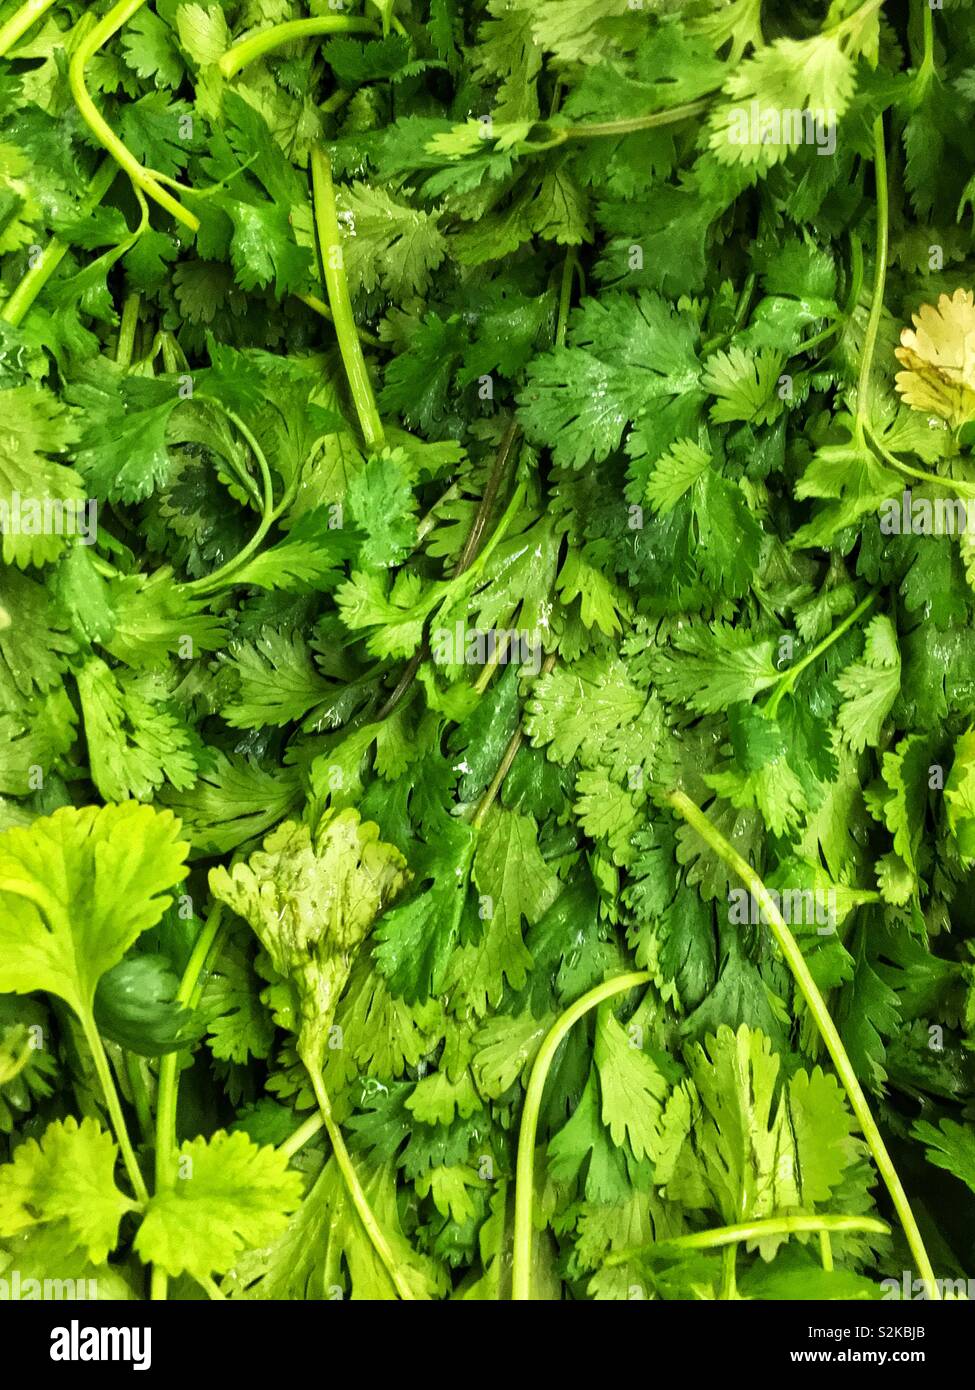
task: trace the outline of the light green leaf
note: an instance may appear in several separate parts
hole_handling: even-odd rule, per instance
[[[355,955],[380,911],[407,882],[406,861],[395,847],[380,840],[378,827],[350,809],[325,812],[313,836],[309,826],[286,821],[265,840],[263,848],[229,870],[221,865],[210,872],[210,891],[253,927],[279,975],[295,987],[300,1009],[299,1048],[307,1064],[321,1066],[329,1027]]]
[[[594,1055],[599,1076],[603,1123],[609,1127],[613,1142],[619,1146],[627,1142],[637,1160],[652,1154],[658,1143],[658,1126],[667,1089],[665,1080],[652,1060],[627,1033],[608,1008],[603,1007],[597,1020]]]
[[[179,824],[169,812],[127,803],[103,807],[63,808],[48,817],[37,818],[29,828],[14,828],[0,835],[0,990],[18,993],[46,990],[65,1000],[82,1018],[90,1017],[96,986],[101,975],[118,963],[138,936],[159,921],[172,899],[165,892],[186,876],[186,844],[179,840]]]
[[[115,1142],[94,1119],[84,1118],[80,1124],[70,1117],[50,1124],[39,1140],[29,1139],[17,1147],[13,1161],[0,1167],[0,1232],[6,1239],[39,1223],[66,1222],[76,1244],[82,1247],[94,1263],[102,1262],[117,1245],[119,1222],[136,1205],[115,1186],[114,1173],[118,1152]]]
[[[229,1135],[221,1130],[209,1139],[199,1138],[181,1145],[177,1162],[178,1176],[173,1190],[158,1192],[152,1197],[134,1244],[142,1261],[157,1264],[175,1277],[187,1271],[200,1281],[228,1272],[243,1251],[270,1243],[284,1231],[288,1215],[300,1204],[302,1185],[300,1173],[289,1171],[287,1156],[270,1147],[258,1147],[241,1131]]]

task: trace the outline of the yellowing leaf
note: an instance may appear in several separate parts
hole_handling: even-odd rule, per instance
[[[901,334],[901,346],[895,350],[896,357],[906,369],[896,374],[895,387],[913,409],[941,417],[957,427],[975,418],[975,297],[971,291],[957,289],[952,297],[942,294],[936,307],[925,303],[913,317],[914,329],[904,329]]]

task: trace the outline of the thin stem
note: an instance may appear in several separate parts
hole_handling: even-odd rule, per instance
[[[930,1299],[940,1298],[933,1270],[911,1206],[835,1024],[801,950],[771,895],[760,877],[688,796],[680,790],[670,790],[664,798],[677,814],[693,828],[713,851],[741,880],[764,911],[774,937],[803,997],[832,1060],[876,1165],[889,1193]]]
[[[562,270],[559,302],[554,342],[556,347],[562,347],[565,343],[573,280],[577,258],[574,252],[570,250],[565,259]]]
[[[831,1238],[830,1233],[828,1229],[822,1229],[819,1233],[820,1259],[823,1270],[828,1273],[833,1271],[834,1265]]]
[[[926,484],[938,486],[970,498],[975,496],[975,484],[963,479],[945,478],[905,463],[895,457],[867,425],[865,429],[865,437],[889,465],[905,476],[919,480]]]
[[[850,281],[846,303],[843,310],[843,317],[848,319],[858,305],[863,286],[864,270],[864,264],[862,240],[856,232],[850,232],[850,264],[849,277]]]
[[[138,324],[141,299],[139,293],[131,293],[125,300],[122,313],[116,350],[116,361],[123,369],[128,369],[132,361],[136,332]]]
[[[640,117],[635,117],[612,122],[571,125],[558,132],[563,140],[579,140],[608,137],[620,137],[627,134],[679,122],[701,114],[708,109],[709,100],[703,99]]]
[[[524,1101],[519,1132],[516,1173],[511,1296],[514,1301],[532,1301],[532,1246],[535,1149],[539,1116],[544,1089],[552,1062],[563,1039],[577,1021],[607,999],[651,982],[651,976],[645,972],[633,972],[606,981],[590,990],[561,1014],[546,1034],[533,1065]]]
[[[350,1197],[369,1240],[386,1270],[400,1298],[412,1302],[415,1295],[399,1270],[396,1259],[371,1208],[334,1116],[326,1088],[317,1067],[306,1063],[306,1068],[320,1109],[323,1122],[331,1143],[333,1152]]]
[[[0,57],[4,56],[17,42],[22,36],[53,4],[55,0],[26,0],[0,29]]]
[[[169,1190],[175,1185],[177,1165],[176,1123],[180,1061],[179,1052],[167,1053],[160,1061],[156,1111],[155,1146],[155,1193]],[[194,945],[175,997],[176,1004],[185,1007],[196,1006],[202,987],[202,977],[205,964],[216,946],[222,928],[223,906],[217,903],[204,925]],[[168,1274],[157,1264],[151,1273],[151,1300],[158,1301],[167,1299]]]
[[[178,345],[169,331],[164,331],[156,335],[158,343],[162,355],[164,371],[167,375],[175,375],[179,371],[180,361]],[[156,344],[154,341],[153,350],[155,356]]]
[[[336,16],[325,16],[288,21],[278,24],[245,38],[223,53],[217,64],[223,77],[229,80],[251,63],[286,44],[306,38],[337,33],[359,33],[376,34],[380,31],[374,22],[366,19]]]
[[[300,293],[294,296],[317,314],[334,324],[334,317],[328,306],[319,297],[309,294]],[[358,333],[360,340],[369,346],[380,350],[384,345],[379,338],[363,329],[359,328]]]
[[[385,438],[353,314],[350,295],[344,269],[334,190],[328,156],[320,146],[314,146],[311,153],[314,213],[326,292],[333,317],[341,355],[368,453],[379,453],[385,445]]]
[[[482,695],[490,683],[495,673],[504,660],[510,644],[509,636],[505,635],[492,658],[485,664],[481,674],[475,682],[473,687],[478,696]]]
[[[737,1298],[736,1268],[737,1250],[737,1244],[731,1243],[724,1248],[722,1259],[722,1270],[721,1287],[719,1296],[722,1301],[730,1301]]]
[[[805,354],[833,336],[843,327],[842,319],[836,317],[828,326],[812,337],[800,343],[797,349],[797,353]]]
[[[483,495],[454,572],[455,578],[466,571],[478,554],[489,517],[502,482],[506,475],[514,446],[520,433],[520,426],[513,420],[505,432],[492,464]]]
[[[630,1247],[611,1252],[602,1263],[608,1267],[629,1263],[656,1250],[686,1249],[697,1250],[718,1248],[750,1241],[759,1241],[769,1236],[817,1233],[821,1235],[855,1233],[889,1234],[890,1229],[887,1223],[877,1218],[854,1216],[822,1214],[767,1218],[695,1232],[642,1246]]]
[[[125,1069],[139,1125],[140,1132],[145,1142],[151,1142],[153,1128],[149,1092],[145,1076],[143,1059],[131,1051],[125,1051]]]
[[[514,519],[524,502],[527,494],[527,484],[523,481],[517,484],[505,510],[487,544],[469,565],[465,573],[468,579],[478,576],[483,570],[494,551],[503,541]],[[451,587],[462,576],[458,573],[451,582]]]
[[[199,397],[220,408],[245,440],[255,457],[261,474],[263,490],[261,522],[253,535],[237,554],[211,574],[185,584],[185,589],[196,593],[218,588],[227,583],[233,583],[233,575],[241,568],[260,545],[274,521],[273,484],[267,459],[259,443],[251,430],[236,413],[213,398]]]
[[[460,499],[460,484],[455,482],[448,486],[432,505],[427,513],[420,521],[417,527],[417,547],[435,527],[439,519],[437,515],[438,509],[446,503]]]
[[[873,125],[877,231],[874,284],[869,318],[862,351],[857,390],[855,425],[857,436],[862,444],[864,425],[869,415],[870,376],[883,306],[888,259],[889,203],[883,117],[878,115]]]
[[[143,1205],[148,1204],[149,1194],[132,1145],[118,1093],[99,1032],[90,1011],[86,1009],[79,1017],[93,1061],[128,1177],[137,1201]]]
[[[756,282],[756,274],[752,272],[747,275],[737,301],[731,326],[727,331],[717,335],[703,344],[700,351],[703,358],[732,339],[742,327],[748,312]]]
[[[322,116],[328,116],[333,115],[343,108],[351,99],[355,90],[351,88],[339,88],[321,104],[319,111]]]
[[[99,49],[140,10],[146,0],[121,0],[94,26],[75,51],[69,65],[69,85],[80,114],[98,141],[115,159],[121,168],[128,174],[134,185],[168,211],[181,223],[194,232],[199,228],[199,220],[163,187],[153,172],[142,165],[108,124],[95,105],[86,86],[86,67]]]
[[[28,270],[0,309],[0,318],[14,326],[19,325],[36,298],[53,274],[69,249],[67,244],[52,237],[36,261]],[[89,184],[87,197],[82,204],[82,214],[92,211],[103,199],[118,173],[118,164],[110,157],[102,162]]]
[[[400,705],[412,686],[426,653],[426,643],[424,642],[411,657],[404,668],[394,688],[376,715],[375,723],[381,723],[388,719]]]
[[[922,93],[935,73],[933,15],[929,0],[922,0],[923,55],[916,77],[917,84]]]
[[[289,1160],[324,1127],[324,1121],[320,1113],[314,1113],[285,1140],[277,1146],[279,1152],[285,1155]]]
[[[800,674],[813,663],[868,611],[877,598],[876,592],[872,592],[859,604],[824,638],[804,657],[782,674],[766,706],[766,713],[770,718],[774,718],[781,700],[794,686]]]

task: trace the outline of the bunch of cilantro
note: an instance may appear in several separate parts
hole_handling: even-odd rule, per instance
[[[959,0],[526,0],[117,0],[5,0],[0,28],[0,1278],[93,1280],[104,1299],[843,1299],[964,1288],[975,1227],[975,893],[975,347],[975,26]]]

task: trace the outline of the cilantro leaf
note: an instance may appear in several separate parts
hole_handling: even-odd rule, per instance
[[[119,1151],[109,1135],[90,1117],[80,1123],[71,1117],[50,1124],[38,1140],[31,1139],[19,1146],[11,1163],[0,1166],[0,1222],[7,1238],[38,1223],[65,1222],[74,1241],[97,1264],[117,1245],[119,1222],[136,1205],[115,1186],[114,1173]]]
[[[0,889],[4,910],[0,933],[0,989],[21,993],[47,989],[64,1000],[82,1016],[90,1014],[98,979],[119,962],[140,934],[157,923],[171,900],[164,894],[185,876],[185,844],[178,839],[178,824],[170,813],[127,803],[120,805],[79,809],[65,807],[27,827],[8,830],[0,838]],[[52,880],[50,864],[59,865],[57,877]]]
[[[175,1276],[186,1270],[201,1281],[231,1269],[239,1255],[249,1247],[265,1245],[283,1231],[289,1213],[300,1204],[301,1175],[287,1170],[287,1157],[271,1147],[258,1147],[244,1133],[217,1133],[209,1139],[199,1138],[182,1144],[179,1154],[180,1175],[173,1189],[154,1194],[135,1238],[135,1247],[143,1261],[158,1264]]]

